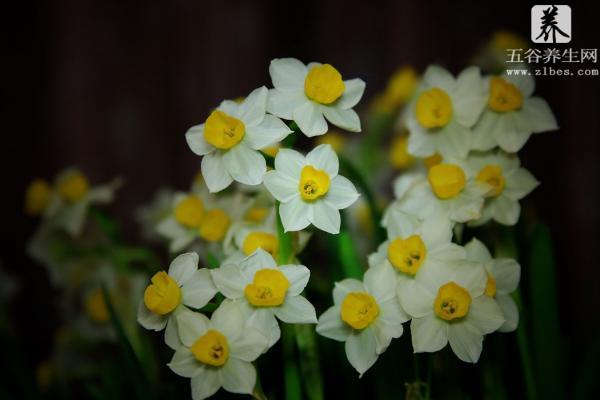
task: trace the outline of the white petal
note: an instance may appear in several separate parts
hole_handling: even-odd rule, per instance
[[[273,171],[273,170],[266,173],[264,180],[264,184],[267,189],[275,199],[282,203],[286,203],[290,201],[295,197],[299,196],[299,187],[298,189],[299,182],[278,171]]]
[[[240,268],[234,264],[223,264],[220,268],[211,270],[211,272],[214,283],[219,291],[226,297],[232,299],[237,299],[244,296],[244,289],[247,283]]]
[[[239,114],[238,118],[243,121],[246,126],[249,127],[255,126],[261,123],[265,117],[267,100],[268,90],[265,86],[253,90],[244,100],[240,105],[238,110]]]
[[[239,111],[240,105],[236,102],[232,100],[225,100],[220,103],[220,105],[216,109],[226,113],[227,114],[236,118],[239,118]]]
[[[424,128],[413,118],[410,118],[407,123],[409,131],[408,144],[408,152],[412,155],[420,157],[426,157],[432,155],[436,152],[436,147],[433,135],[436,133],[430,133]]]
[[[280,89],[299,89],[303,90],[306,76],[308,72],[306,66],[298,60],[294,58],[282,58],[278,59],[273,59],[270,64],[269,71],[272,81],[274,87]]]
[[[309,215],[311,210],[306,202],[304,202],[299,196],[290,200],[289,202],[280,204],[279,208],[279,212],[285,231],[298,231],[306,228],[310,224]]]
[[[346,342],[345,347],[346,354],[349,362],[359,373],[360,378],[376,361],[378,357],[376,350],[376,339],[373,329],[366,328],[361,331],[355,332],[349,336]]]
[[[352,328],[341,319],[341,311],[339,306],[334,306],[325,311],[319,318],[317,327],[316,328],[317,333],[328,338],[339,341],[346,341],[349,336],[352,332]]]
[[[199,373],[203,368],[202,364],[198,362],[191,351],[187,348],[182,346],[176,350],[171,360],[167,365],[174,373],[178,375],[186,378],[190,378],[195,375]]]
[[[421,226],[421,235],[427,247],[428,251],[447,246],[450,242],[453,234],[452,229],[452,223],[446,218],[434,215],[424,220]]]
[[[334,304],[341,304],[345,298],[348,293],[353,292],[363,292],[367,291],[362,282],[358,280],[352,278],[348,278],[343,280],[339,282],[335,282],[333,292]]]
[[[283,121],[273,115],[267,114],[261,123],[255,126],[247,127],[246,132],[245,140],[249,147],[253,149],[258,150],[277,144],[292,132]]]
[[[298,125],[302,132],[309,137],[318,136],[327,132],[328,127],[320,107],[311,101],[307,101],[299,107],[293,110],[293,119]]]
[[[195,271],[191,278],[187,281],[182,289],[182,303],[193,308],[202,308],[214,297],[217,292],[216,286],[213,282],[211,275],[211,271],[205,268]]]
[[[235,301],[227,299],[226,298],[212,314],[210,322],[211,326],[227,337],[228,341],[236,341],[243,335],[244,325],[247,316],[243,305],[244,301]]]
[[[394,297],[388,300],[379,303],[380,309],[380,314],[377,320],[383,323],[390,327],[390,329],[395,329],[394,326],[400,325],[404,322],[408,321],[410,317],[402,308],[399,301],[398,297],[394,295]],[[402,333],[402,330],[400,330],[398,335]],[[393,336],[398,338],[399,336]]]
[[[169,267],[168,274],[170,276],[181,286],[183,285],[191,278],[195,271],[197,271],[199,258],[197,253],[193,252],[188,252],[190,253],[185,253],[178,256],[172,261]]]
[[[498,222],[502,224],[511,226],[516,224],[519,218],[520,214],[520,205],[518,201],[510,198],[506,196],[500,196],[492,201],[489,206],[494,219]]]
[[[227,169],[227,167],[223,160],[223,155],[220,151],[215,151],[204,156],[201,163],[201,169],[203,177],[207,186],[211,192],[217,192],[223,190],[231,184],[233,180]]]
[[[341,219],[339,211],[333,207],[329,206],[326,202],[317,200],[314,204],[308,205],[312,209],[312,213],[309,212],[308,220],[317,228],[332,234],[338,234],[340,229]]]
[[[440,350],[445,347],[448,341],[447,332],[447,326],[448,324],[433,314],[431,314],[421,318],[413,318],[411,322],[411,334],[413,349],[414,353],[423,352],[435,352]]]
[[[478,119],[486,104],[487,96],[481,77],[480,71],[478,67],[469,67],[462,71],[458,77],[456,89],[452,94],[453,110],[456,121],[460,124],[466,127],[472,127]]]
[[[346,130],[352,132],[361,132],[361,126],[360,119],[357,113],[352,109],[344,109],[338,108],[334,106],[321,106],[322,112],[326,119],[334,125],[338,127]]]
[[[502,77],[505,80],[515,85],[520,91],[524,98],[530,97],[533,92],[535,88],[535,83],[534,78],[530,75],[509,75],[505,73]]]
[[[435,296],[427,290],[425,286],[419,282],[413,279],[398,282],[397,292],[402,308],[410,315],[414,318],[421,318],[433,313],[433,308]]]
[[[364,285],[367,289],[376,299],[378,303],[382,303],[388,300],[396,297],[397,275],[393,269],[385,266],[378,266],[380,267],[370,268],[365,272],[363,280],[364,281]]]
[[[254,367],[251,363],[233,358],[230,358],[222,368],[223,388],[228,391],[233,393],[252,394],[256,380],[256,371]]]
[[[523,128],[519,126],[519,117],[518,112],[509,112],[499,118],[498,122],[494,128],[493,134],[500,148],[510,153],[515,153],[521,149],[530,137],[531,131],[528,129]]]
[[[337,176],[339,169],[339,161],[337,155],[330,144],[321,144],[309,152],[306,156],[306,164],[311,165],[316,169],[325,171],[331,180],[332,179]]]
[[[287,296],[284,303],[281,306],[273,308],[274,313],[277,318],[286,323],[317,323],[316,312],[313,305],[305,298],[301,296]]]
[[[492,298],[486,295],[482,295],[472,300],[466,320],[484,334],[488,334],[497,330],[505,321],[501,310],[496,301]]]
[[[514,301],[511,297],[507,295],[497,294],[496,299],[502,311],[505,321],[503,325],[499,329],[500,332],[509,332],[514,331],[518,327],[519,319],[519,312],[517,307]]]
[[[300,294],[304,289],[309,281],[310,275],[310,270],[306,267],[302,265],[285,265],[278,268],[285,276],[289,280],[290,286],[287,292],[287,296],[296,296]]]
[[[168,319],[168,315],[159,315],[154,313],[147,309],[145,305],[143,300],[139,302],[137,318],[138,323],[144,327],[145,329],[157,331],[163,330],[166,326]]]
[[[267,108],[268,112],[281,118],[289,120],[293,120],[293,111],[297,109],[307,102],[311,102],[306,97],[303,89],[282,90],[276,89],[272,89],[269,91],[269,95],[267,103]]]
[[[511,293],[516,290],[520,280],[521,270],[519,263],[512,259],[504,258],[494,260],[491,266],[491,275],[495,278],[497,290],[505,294]]]
[[[477,362],[480,356],[482,349],[483,336],[479,330],[465,321],[453,324],[448,324],[448,340],[452,349],[459,359],[466,362],[475,363]]]
[[[464,246],[465,252],[466,250],[467,259],[480,262],[485,263],[491,260],[492,256],[487,248],[482,242],[475,238],[474,237],[471,241]]]
[[[239,335],[237,340],[229,342],[230,350],[230,354],[234,357],[244,361],[251,362],[260,356],[267,348],[269,344],[268,338],[257,329],[247,326],[244,329],[243,334]]]
[[[366,85],[364,81],[360,79],[352,79],[344,81],[345,89],[341,97],[336,101],[335,106],[341,109],[348,109],[353,107],[359,102],[363,95]]]
[[[263,182],[264,177],[266,173],[266,161],[259,151],[247,147],[244,143],[240,143],[226,152],[224,156],[224,163],[230,176],[236,181],[248,185],[257,185]]]
[[[201,156],[205,155],[209,153],[216,148],[210,144],[205,140],[204,135],[204,124],[191,127],[185,134],[187,144],[192,151],[196,154]]]
[[[502,122],[500,121],[501,117],[499,114],[487,109],[483,113],[479,121],[476,123],[472,129],[472,146],[474,150],[486,151],[496,147],[496,141],[494,133],[498,126],[500,126]]]
[[[191,379],[191,384],[192,400],[202,400],[215,394],[222,385],[223,380],[221,370],[205,368],[201,374],[193,376]]]
[[[525,118],[529,120],[532,126],[534,133],[537,133],[559,129],[555,118],[547,102],[541,98],[537,97],[534,97],[524,100],[522,110],[525,115]]]
[[[182,343],[179,337],[177,316],[178,312],[174,312],[169,316],[165,330],[165,334],[164,339],[165,343],[172,349],[175,350],[180,347],[181,347]]]
[[[281,333],[279,325],[271,308],[255,308],[247,303],[246,302],[249,312],[247,322],[248,325],[257,329],[268,339],[268,347],[272,346],[279,340]]]
[[[277,269],[277,264],[272,255],[260,248],[251,255],[245,258],[240,264],[240,268],[246,278],[252,280],[254,277],[255,273],[259,270],[267,268],[273,269]]]
[[[442,89],[448,92],[452,90],[456,84],[455,80],[451,73],[445,69],[437,65],[432,65],[428,67],[423,76],[423,81],[430,87],[437,87]]]
[[[190,310],[183,310],[177,314],[176,319],[177,330],[182,343],[187,347],[191,347],[196,340],[206,333],[209,327],[209,321],[207,317],[202,314],[194,312]]]
[[[465,158],[471,148],[472,134],[471,130],[453,121],[441,131],[435,134],[437,135],[437,149],[440,154],[445,157],[456,157]]]
[[[304,156],[298,152],[294,150],[288,149],[280,149],[275,159],[275,169],[280,173],[284,175],[297,182],[299,182],[302,169],[306,165],[306,161]]]
[[[523,168],[520,168],[511,172],[506,175],[506,186],[503,193],[515,200],[521,199],[527,195],[537,187],[540,183],[529,171]]]
[[[375,322],[372,327],[375,334],[376,340],[376,350],[377,354],[382,354],[387,348],[391,342],[391,339],[395,338],[399,338],[403,332],[403,328],[402,324],[393,325],[387,324],[379,318]]]

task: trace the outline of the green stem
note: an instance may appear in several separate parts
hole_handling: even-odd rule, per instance
[[[515,301],[519,310],[520,318],[519,324],[517,330],[517,339],[521,358],[521,362],[525,379],[526,390],[527,394],[527,399],[534,400],[537,398],[532,363],[532,359],[529,346],[525,322],[526,320],[520,290],[518,289],[513,294],[513,298]]]
[[[344,278],[354,278],[360,280],[362,278],[364,271],[359,259],[357,252],[350,235],[347,230],[341,230],[337,237],[340,262],[344,273]]]
[[[299,351],[300,365],[304,386],[305,392],[310,400],[320,400],[324,399],[322,376],[320,368],[320,363],[314,326],[307,324],[298,324],[293,327],[295,327],[296,341]]]

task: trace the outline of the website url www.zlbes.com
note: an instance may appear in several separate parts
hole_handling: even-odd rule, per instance
[[[507,75],[522,76],[532,75],[533,76],[599,76],[599,69],[579,69],[573,70],[556,68],[544,66],[540,68],[532,68],[531,70],[523,69],[507,69],[506,71]]]

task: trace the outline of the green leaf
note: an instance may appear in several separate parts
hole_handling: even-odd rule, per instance
[[[295,327],[296,340],[299,352],[300,362],[300,368],[305,391],[309,399],[314,400],[320,400],[324,399],[322,377],[320,366],[319,354],[315,334],[314,325],[302,324],[297,324]]]
[[[286,324],[282,324],[281,328],[282,332],[282,341],[284,361],[284,373],[285,395],[286,400],[302,400],[302,390],[300,382],[300,376],[296,360],[295,347],[295,333],[293,325]]]
[[[338,249],[338,255],[344,274],[344,278],[353,278],[361,280],[364,273],[363,267],[359,261],[359,256],[356,250],[356,247],[353,243],[351,237],[347,230],[343,230],[337,235]]]

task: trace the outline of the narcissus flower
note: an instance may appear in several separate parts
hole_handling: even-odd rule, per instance
[[[52,190],[49,184],[44,180],[40,179],[36,179],[27,186],[25,197],[25,210],[26,214],[34,216],[43,214],[44,211],[50,202],[51,198]]]
[[[237,263],[230,263],[224,264],[218,269],[212,270],[212,277],[218,289],[226,298],[242,302],[244,311],[247,316],[249,324],[256,327],[269,336],[269,345],[273,344],[280,338],[280,330],[275,317],[286,323],[316,323],[317,319],[314,308],[310,302],[300,295],[308,282],[311,273],[304,265],[286,265],[278,267],[272,256],[265,251],[259,248],[255,253]]]
[[[399,281],[398,292],[403,309],[412,317],[411,326],[411,333],[414,352],[435,352],[441,350],[449,342],[454,353],[463,361],[474,363],[478,361],[482,350],[483,336],[496,330],[504,324],[504,317],[496,301],[485,294],[487,280],[487,273],[481,264],[465,260],[451,265],[438,265],[434,268],[424,269],[418,280]]]
[[[339,164],[337,156],[330,145],[319,145],[310,152],[305,157],[293,150],[287,149],[281,149],[275,160],[275,170],[267,173],[264,184],[271,194],[280,202],[279,212],[285,231],[296,231],[304,229],[311,223],[318,228],[329,233],[338,234],[340,227],[340,215],[339,210],[349,207],[360,197],[353,184],[346,178],[338,174]]]
[[[201,314],[185,310],[177,315],[177,322],[181,342],[168,366],[175,374],[191,379],[192,399],[197,400],[204,399],[211,396],[222,387],[228,392],[244,394],[252,394],[256,381],[256,371],[252,363],[267,348],[267,338],[256,329],[247,326],[243,315],[235,303],[225,300],[213,314],[210,320]]]
[[[473,128],[473,150],[489,150],[497,146],[508,152],[516,152],[520,150],[529,138],[532,133],[539,133],[559,129],[556,120],[547,102],[539,97],[532,97],[535,85],[533,77],[528,75],[510,76],[505,74],[501,76],[495,76],[487,79],[488,99],[487,106],[478,122]]]
[[[519,312],[516,304],[510,295],[513,292],[517,289],[520,279],[521,270],[520,266],[515,260],[507,258],[500,258],[494,259],[484,244],[478,240],[474,238],[465,246],[467,255],[467,259],[482,263],[488,274],[485,295],[495,299],[502,311],[505,321],[503,325],[498,329],[501,332],[508,332],[513,331],[517,328],[519,320]]]
[[[217,109],[212,112],[204,123],[190,128],[186,134],[186,139],[189,147],[195,154],[203,156],[201,170],[206,184],[211,192],[217,192],[226,188],[234,181],[249,185],[257,185],[262,183],[266,170],[266,163],[264,157],[259,150],[275,145],[292,132],[281,120],[273,115],[266,114],[266,108],[268,91],[264,86],[255,90],[239,104],[228,100],[222,102]]]
[[[335,340],[345,342],[345,351],[350,364],[358,371],[361,377],[375,363],[379,355],[385,351],[393,338],[399,338],[403,332],[402,323],[410,319],[401,307],[395,294],[396,280],[393,270],[385,268],[371,268],[364,274],[364,282],[354,279],[347,279],[336,283],[333,291],[334,305],[320,316],[316,330],[321,335]]]
[[[269,69],[274,88],[270,90],[267,108],[269,112],[283,119],[294,120],[302,132],[309,137],[321,135],[328,131],[328,126],[325,118],[331,123],[343,129],[354,132],[360,132],[361,128],[359,116],[352,108],[361,100],[366,84],[360,79],[343,80],[338,70],[329,64],[311,63],[307,66],[295,58],[272,59]]]
[[[502,151],[492,153],[471,153],[466,161],[466,167],[475,178],[476,183],[490,188],[486,196],[481,218],[470,223],[474,225],[480,225],[492,219],[504,225],[513,225],[517,223],[521,209],[519,201],[537,187],[539,183],[530,172],[520,166],[520,162],[517,156],[507,154]]]
[[[187,307],[200,308],[206,305],[214,296],[217,292],[209,270],[204,268],[198,269],[199,254],[193,253],[185,253],[176,257],[171,263],[167,272],[159,271],[151,279],[151,283],[146,289],[142,300],[139,305],[137,320],[144,328],[156,331],[165,330],[165,344],[174,349],[179,347],[179,338],[177,332],[177,314]]]
[[[470,129],[477,121],[485,105],[486,96],[479,69],[475,66],[463,70],[456,79],[446,70],[438,66],[431,66],[425,72],[421,89],[409,107],[406,122],[409,131],[408,150],[412,155],[423,157],[432,155],[437,152],[446,157],[465,157],[470,149],[472,140],[472,133]]]

